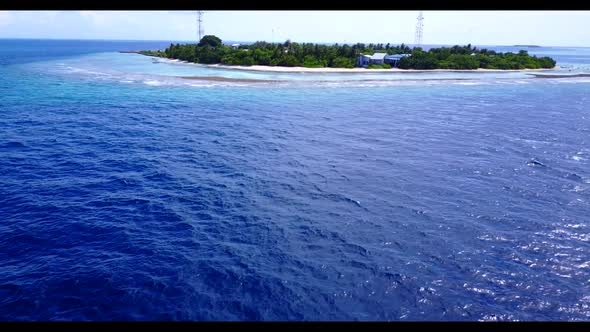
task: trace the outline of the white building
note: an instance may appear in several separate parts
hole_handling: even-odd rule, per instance
[[[366,67],[371,64],[380,65],[385,64],[389,64],[393,67],[397,67],[398,64],[401,59],[406,56],[410,56],[412,54],[402,54],[388,55],[385,53],[376,53],[372,55],[367,55],[361,54],[357,59],[357,66],[362,67]]]
[[[371,58],[371,63],[378,65],[382,65],[384,63],[384,59],[387,54],[385,53],[375,53]]]

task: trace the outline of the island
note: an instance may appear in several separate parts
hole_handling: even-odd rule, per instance
[[[367,44],[359,43],[352,45],[327,45],[308,43],[296,43],[288,40],[283,43],[270,43],[261,41],[246,45],[233,44],[225,45],[220,38],[213,35],[206,35],[196,44],[172,44],[164,50],[152,51],[147,50],[136,52],[140,54],[201,64],[233,66],[265,66],[319,68],[353,68],[357,67],[372,69],[443,70],[505,70],[550,69],[557,65],[553,58],[530,56],[526,50],[521,50],[517,53],[508,52],[502,53],[486,49],[478,49],[472,45],[434,48],[425,51],[420,47],[411,48],[404,44],[396,46],[389,44]]]

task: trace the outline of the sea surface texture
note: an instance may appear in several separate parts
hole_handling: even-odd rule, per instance
[[[539,78],[523,73],[343,74],[267,73],[213,69],[196,65],[172,63],[117,51],[166,48],[170,42],[0,40],[0,321],[109,320],[323,320],[395,321],[400,320],[590,320],[590,77]],[[555,57],[563,73],[590,73],[590,48],[530,48],[529,53]],[[187,79],[183,76],[218,76],[228,80]],[[261,83],[239,79],[268,80]]]

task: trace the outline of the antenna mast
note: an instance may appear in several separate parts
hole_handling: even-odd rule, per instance
[[[415,33],[415,46],[421,46],[422,42],[423,32],[423,15],[421,10],[418,17],[417,16],[417,21]]]
[[[198,41],[199,43],[202,38],[204,33],[203,30],[203,11],[198,11],[197,13],[198,31]]]

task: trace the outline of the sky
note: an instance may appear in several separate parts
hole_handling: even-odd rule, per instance
[[[260,40],[282,42],[288,39],[294,42],[341,43],[372,42],[376,43],[413,44],[418,11],[205,11],[203,19],[204,33],[216,35],[225,41],[256,41]],[[424,11],[423,44],[521,45],[560,46],[590,46],[590,11]],[[197,37],[196,11],[0,11],[0,38],[100,39],[196,41]]]

